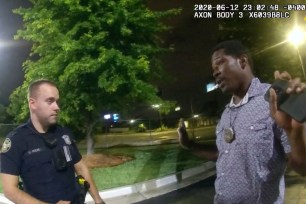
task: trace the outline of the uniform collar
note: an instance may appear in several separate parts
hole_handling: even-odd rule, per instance
[[[34,126],[31,120],[32,119],[28,119],[27,123],[26,123],[28,127],[34,131],[35,132],[39,134],[46,134],[44,133],[39,133]],[[51,125],[46,133],[52,133],[56,132],[56,125],[52,125],[52,127]]]

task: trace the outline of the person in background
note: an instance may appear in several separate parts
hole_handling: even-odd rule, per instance
[[[93,179],[74,142],[72,133],[67,129],[57,124],[57,119],[59,114],[60,108],[58,103],[59,99],[59,92],[55,84],[48,80],[39,80],[34,82],[29,86],[28,93],[28,102],[30,113],[30,119],[24,124],[18,127],[6,136],[0,155],[1,165],[1,179],[5,196],[14,203],[27,204],[39,204],[48,203],[67,204],[65,203],[78,204],[85,202],[79,200],[86,195],[81,195],[81,190],[89,186],[89,192],[97,204],[103,204],[104,202],[100,196]],[[76,175],[81,176],[87,181],[86,186],[76,182]],[[19,181],[19,177],[22,179],[23,189],[18,188]]]
[[[216,147],[207,148],[202,144],[196,143],[188,138],[186,129],[183,124],[178,128],[179,140],[182,147],[191,151],[201,157],[216,161],[216,165],[217,177],[215,183],[215,192],[214,203],[219,204],[250,204],[280,204],[284,203],[284,193],[285,189],[284,176],[287,163],[296,171],[302,175],[306,175],[306,150],[305,146],[306,138],[304,124],[298,122],[283,112],[277,109],[277,100],[275,91],[271,89],[269,84],[261,83],[259,79],[254,76],[253,71],[253,62],[247,49],[241,42],[234,40],[220,42],[213,50],[211,59],[213,76],[222,92],[232,94],[231,100],[223,112],[220,120],[216,128]],[[275,79],[281,79],[288,80],[290,87],[285,91],[289,94],[302,92],[306,86],[299,78],[294,79],[286,72],[281,73],[277,71],[275,73]],[[264,95],[269,89],[270,93],[270,103],[264,99]]]

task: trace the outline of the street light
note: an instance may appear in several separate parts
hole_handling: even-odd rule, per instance
[[[162,122],[160,110],[161,104],[154,104],[151,106],[155,109],[157,109],[159,115],[160,127],[162,131]]]
[[[305,32],[297,26],[296,26],[288,36],[288,38],[287,40],[293,44],[296,48],[298,53],[298,55],[302,70],[304,78],[306,78],[305,71],[302,58],[299,51],[298,46],[302,44],[304,40],[305,36]]]
[[[299,27],[295,27],[292,31],[288,36],[288,41],[289,41],[297,47],[299,45],[303,42],[305,34]]]
[[[158,108],[162,105],[158,104],[153,104],[152,107],[156,109],[160,109]]]
[[[18,45],[17,43],[19,43],[14,41],[2,40],[0,38],[0,48],[13,47],[11,46]]]
[[[302,58],[299,51],[298,46],[302,44],[304,40],[305,36],[305,31],[300,28],[297,26],[288,34],[287,39],[286,39],[283,41],[268,47],[261,50],[254,54],[257,55],[261,53],[271,49],[279,46],[283,44],[288,42],[293,44],[296,48],[298,53],[298,55],[300,62],[304,78],[306,78],[305,71],[303,64]]]

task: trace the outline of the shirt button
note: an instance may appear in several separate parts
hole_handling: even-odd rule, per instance
[[[255,128],[252,126],[250,126],[250,129],[253,130]]]
[[[228,151],[227,149],[225,152],[226,154],[230,152]]]
[[[224,176],[224,173],[221,173],[221,176]]]

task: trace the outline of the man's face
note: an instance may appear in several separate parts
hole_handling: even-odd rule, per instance
[[[221,50],[218,50],[213,53],[211,61],[212,61],[212,66],[213,76],[222,92],[231,93],[231,94],[238,90],[241,79],[241,69],[242,71],[239,61],[239,59],[230,55],[226,55],[224,52],[224,49],[219,49]]]
[[[34,95],[32,99],[31,97],[29,103],[33,114],[35,114],[38,120],[41,124],[45,126],[49,126],[54,124],[58,121],[57,120],[58,113],[60,109],[58,103],[59,97],[59,93],[57,88],[48,84],[42,84],[39,88],[35,95]]]

